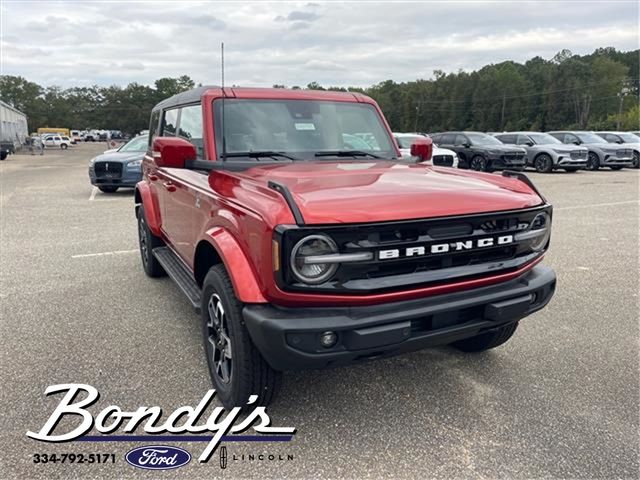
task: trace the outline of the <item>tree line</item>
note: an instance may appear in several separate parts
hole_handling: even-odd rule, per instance
[[[428,132],[455,130],[501,131],[506,130],[597,129],[613,129],[636,130],[640,128],[639,88],[640,84],[640,49],[624,53],[608,46],[582,56],[563,50],[550,59],[535,57],[522,64],[511,61],[488,65],[476,71],[451,73],[435,70],[432,78],[399,83],[392,80],[387,80],[367,88],[323,86],[313,81],[304,87],[294,86],[289,88],[363,92],[378,101],[393,130]],[[0,98],[27,114],[31,131],[41,126],[59,126],[77,129],[92,128],[117,129],[131,133],[147,128],[150,110],[158,102],[174,94],[195,87],[195,82],[186,75],[176,78],[160,78],[151,86],[132,83],[126,86],[60,88],[55,86],[43,87],[19,76],[0,76]],[[284,85],[273,85],[278,88],[288,88]]]

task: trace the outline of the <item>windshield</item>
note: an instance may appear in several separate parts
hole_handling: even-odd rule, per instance
[[[425,137],[415,136],[408,136],[402,135],[404,136],[396,136],[397,141],[400,148],[405,149],[410,149],[412,144],[418,139],[420,138],[424,138]]]
[[[491,136],[485,134],[479,133],[466,133],[466,135],[470,140],[473,145],[504,145],[499,140]]]
[[[121,147],[118,151],[121,152],[143,152],[147,150],[148,142],[148,138],[145,134],[145,136],[140,136],[136,137]]]
[[[397,154],[391,139],[376,110],[371,105],[357,103],[303,100],[282,100],[226,99],[224,122],[226,154],[235,154],[234,158],[241,157],[241,153],[260,152],[277,152],[287,154],[297,159],[315,159],[316,154],[326,152],[360,151],[385,158],[396,158]],[[215,118],[216,144],[218,155],[222,154],[221,109],[222,102],[217,99],[214,103]]]
[[[638,143],[640,142],[640,138],[637,136],[631,133],[618,133],[617,135],[626,143]]]
[[[531,133],[527,135],[533,140],[535,144],[543,145],[548,144],[563,144],[559,140],[548,134],[544,133]]]
[[[592,133],[584,133],[580,132],[582,133],[576,133],[575,135],[584,143],[608,143],[606,140]]]

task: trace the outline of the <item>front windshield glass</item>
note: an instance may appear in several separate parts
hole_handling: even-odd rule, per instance
[[[412,144],[415,143],[416,140],[420,138],[424,138],[425,137],[413,136],[408,136],[404,135],[402,136],[397,136],[396,138],[398,142],[399,147],[403,149],[410,149]]]
[[[286,154],[296,159],[315,159],[315,154],[327,152],[359,151],[389,159],[395,158],[397,154],[388,133],[375,109],[369,104],[328,101],[298,100],[283,100],[226,99],[224,121],[226,153],[239,157],[242,153],[261,152],[277,152]],[[214,107],[217,154],[222,155],[221,100],[215,100]]]
[[[640,138],[635,135],[631,133],[618,133],[620,134],[616,134],[626,143],[640,143]]]
[[[575,135],[584,143],[608,143],[606,140],[599,136],[592,133],[576,133]]]
[[[485,134],[479,133],[466,133],[466,135],[469,139],[473,145],[504,145],[499,140],[491,136]]]
[[[543,145],[548,144],[563,144],[559,140],[548,134],[544,133],[531,133],[527,135],[533,140],[535,144]]]
[[[148,136],[138,136],[133,139],[121,147],[118,151],[121,152],[142,152],[147,150],[148,142]]]

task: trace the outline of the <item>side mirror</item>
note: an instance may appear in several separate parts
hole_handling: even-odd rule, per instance
[[[197,157],[197,152],[195,146],[182,138],[172,137],[156,137],[153,141],[152,148],[154,161],[158,167],[177,168],[184,168],[186,160],[195,160]]]
[[[535,144],[531,141],[527,141],[523,144],[526,146],[532,147]]]
[[[571,142],[576,145],[580,145],[582,142],[579,140],[574,140],[576,141]]]
[[[621,144],[625,143],[621,140],[617,140],[616,143]]]
[[[422,138],[417,138],[411,146],[410,149],[410,154],[415,157],[419,158],[421,162],[429,161],[432,157],[433,147],[433,143],[432,139],[428,137]]]

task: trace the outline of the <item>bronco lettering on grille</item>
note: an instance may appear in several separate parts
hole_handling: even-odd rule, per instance
[[[503,235],[503,236],[464,240],[445,243],[435,243],[409,247],[402,249],[396,249],[380,250],[378,253],[378,260],[394,259],[418,256],[438,254],[478,249],[497,246],[507,245],[514,242],[513,235]]]

